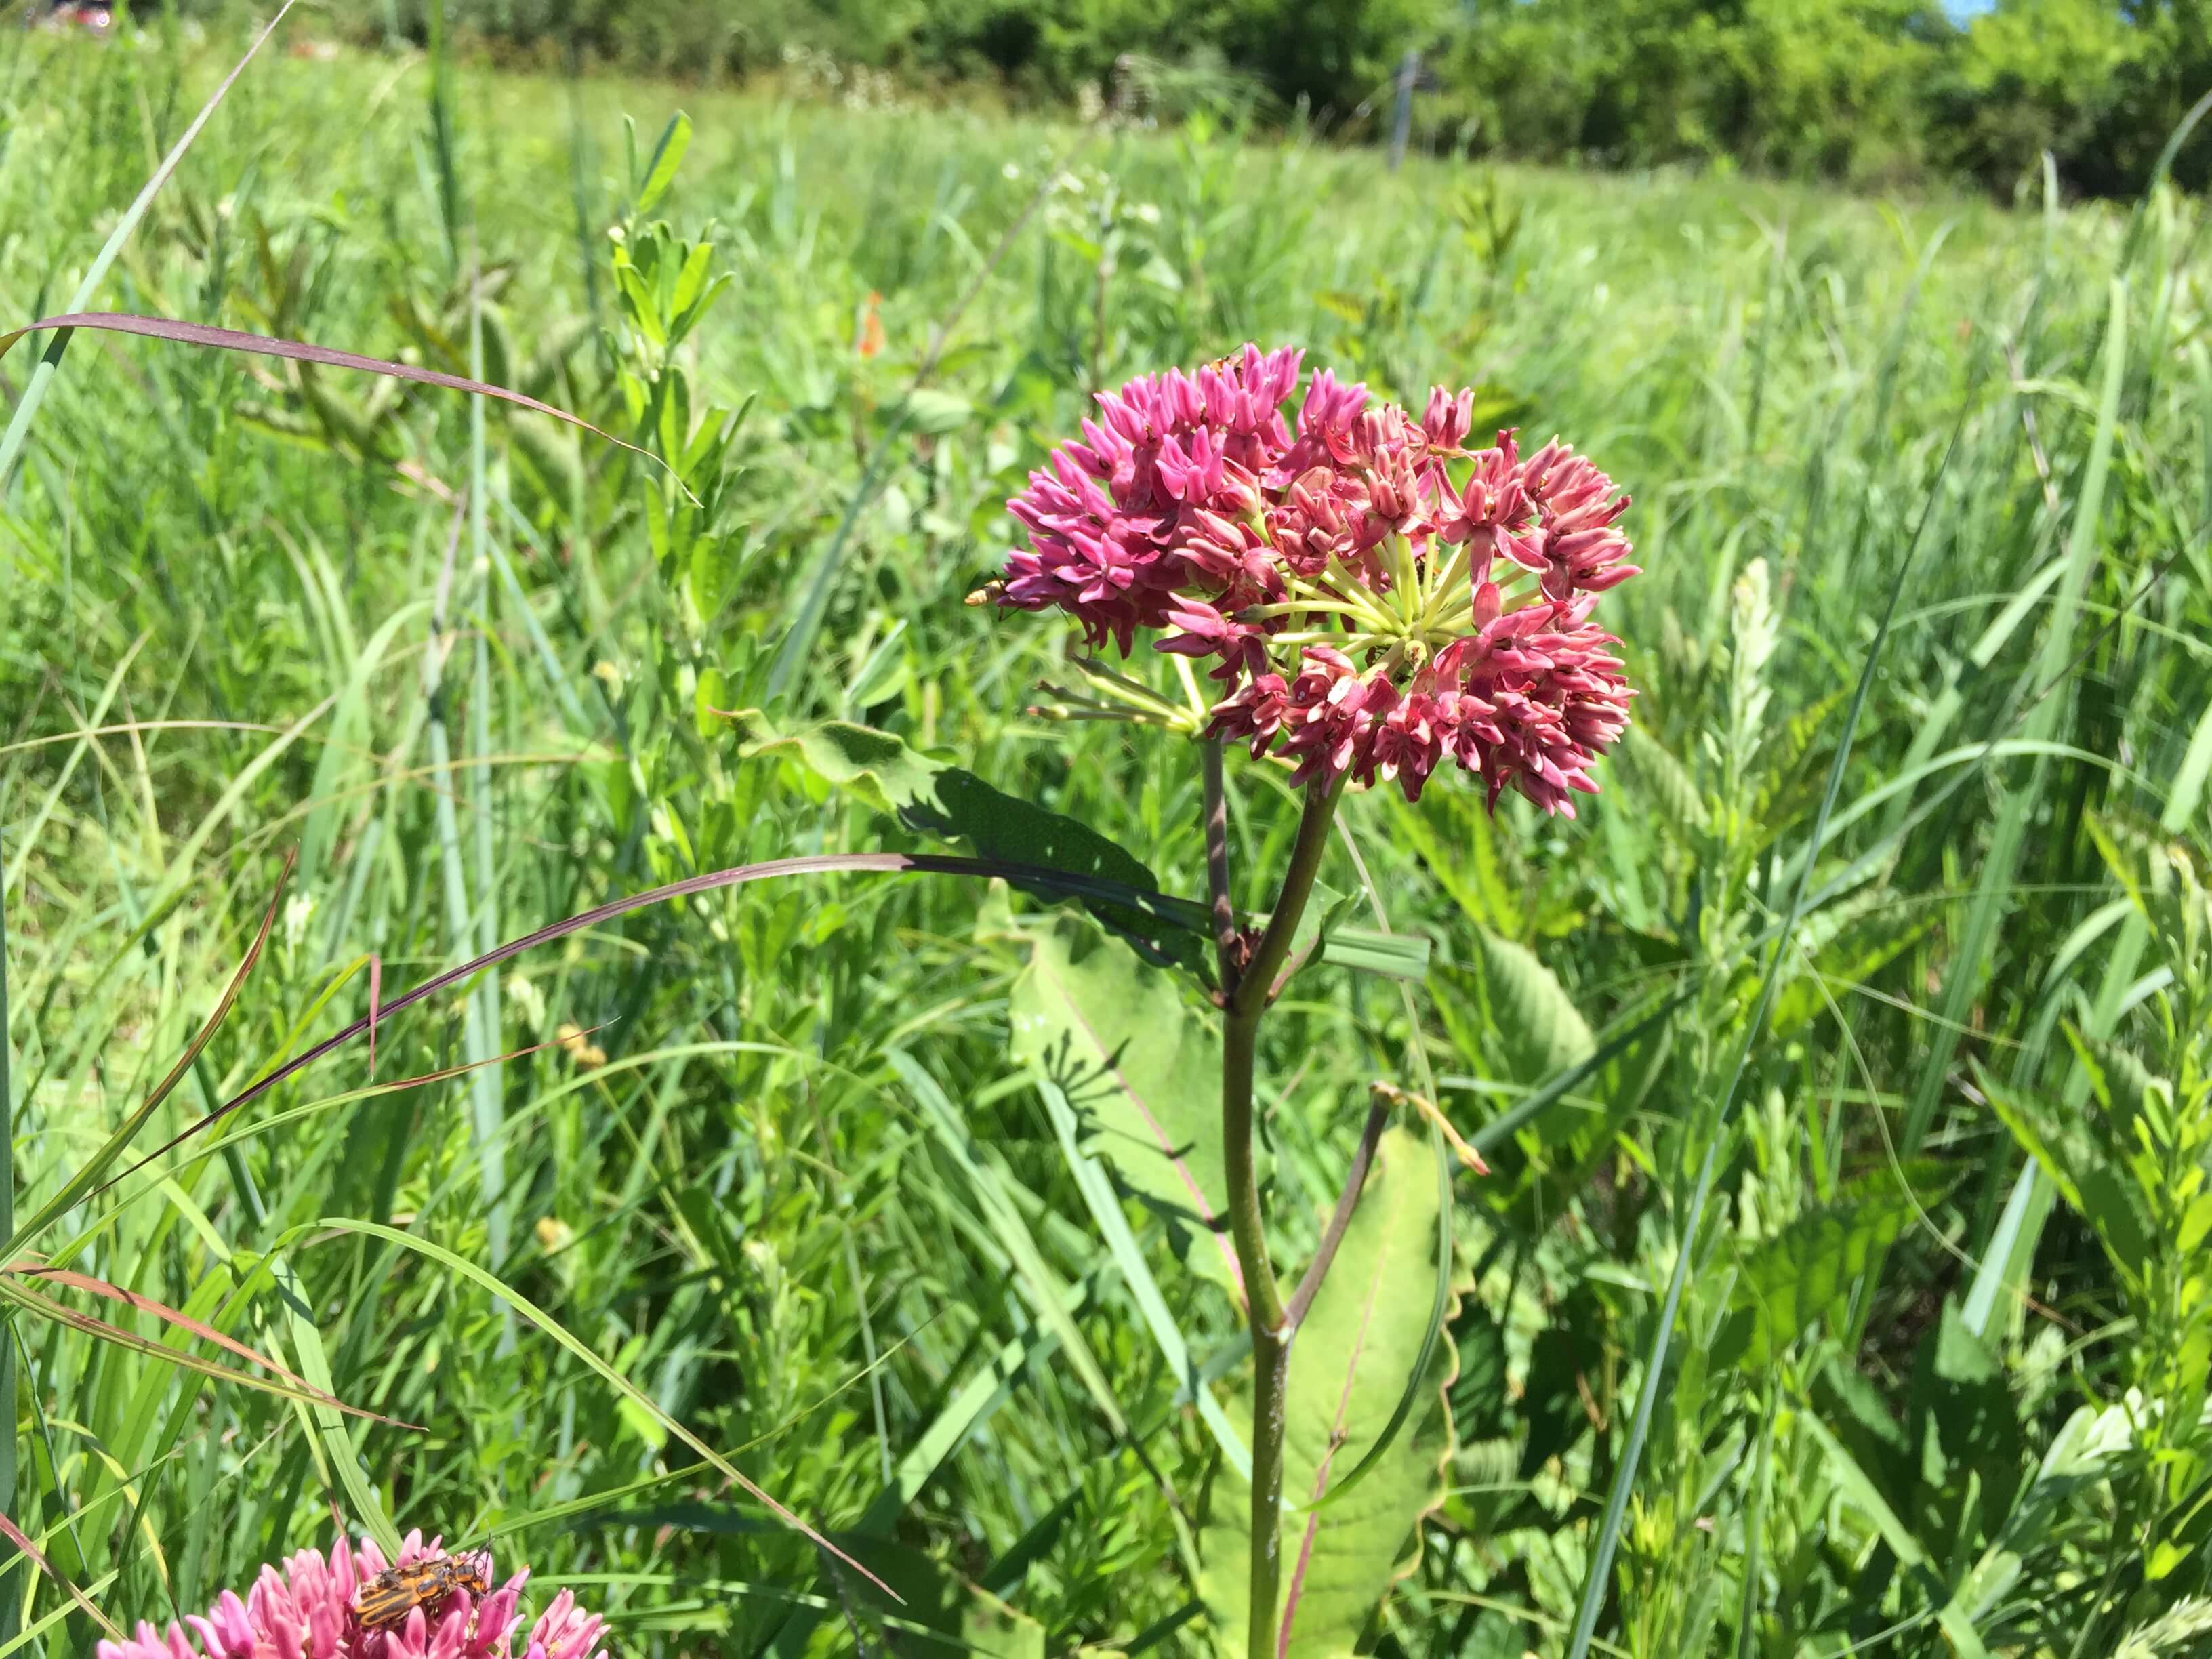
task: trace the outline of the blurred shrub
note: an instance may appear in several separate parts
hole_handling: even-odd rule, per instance
[[[1348,111],[1383,85],[1404,49],[1437,38],[1450,26],[1455,0],[446,0],[443,16],[454,42],[501,57],[551,64],[571,57],[648,72],[716,79],[771,71],[799,54],[823,53],[836,60],[933,79],[998,77],[1016,90],[1066,99],[1086,87],[1109,93],[1117,62],[1131,54],[1163,64],[1241,76],[1261,85],[1286,108],[1302,102],[1318,111]],[[369,0],[345,9],[342,27],[359,40],[427,43],[434,0]],[[238,0],[175,0],[179,11],[203,15],[237,7]]]
[[[1444,80],[1468,94],[1461,119],[1474,148],[1546,159],[1586,159],[1615,165],[1728,159],[1765,170],[1838,177],[1917,171],[1924,147],[1924,124],[1916,94],[1941,57],[1950,26],[1923,0],[1485,0],[1455,42]]]
[[[2002,192],[2035,179],[2047,149],[2068,188],[2102,195],[2136,191],[2193,100],[2212,88],[2212,0],[2006,0],[1961,26],[1938,0],[444,0],[453,39],[470,48],[547,65],[571,59],[694,78],[733,78],[833,63],[931,82],[988,81],[1016,97],[1091,101],[1124,89],[1196,88],[1196,106],[1264,100],[1281,118],[1299,109],[1340,131],[1371,135],[1388,117],[1391,72],[1409,48],[1426,54],[1419,122],[1432,145],[1535,159],[1636,166],[1686,161],[1878,183],[1941,173],[1966,176]],[[365,0],[340,14],[356,39],[426,41],[432,0]],[[2177,159],[2185,185],[2212,179],[2212,122]],[[245,0],[171,0],[181,11],[207,13]]]
[[[1972,21],[1931,90],[1929,119],[1945,162],[1996,189],[2009,189],[2033,173],[2047,149],[2068,186],[2093,194],[2125,194],[2138,189],[2192,100],[2212,88],[2212,9],[2201,0],[2148,0],[2131,5],[2108,0],[2009,0],[1997,10]],[[2176,177],[2199,189],[2212,179],[2212,137],[2203,128],[2176,159]]]
[[[1445,95],[1430,106],[1431,131],[1469,149],[1550,160],[1586,159],[1613,165],[1734,161],[1774,172],[1864,179],[1960,173],[2002,191],[2036,173],[2047,149],[2068,188],[2102,195],[2136,191],[2193,100],[2212,90],[2212,0],[2006,0],[1960,25],[1935,0],[1474,0],[1446,48]],[[2200,186],[2212,173],[2212,130],[2203,130],[2177,158],[2177,177]]]

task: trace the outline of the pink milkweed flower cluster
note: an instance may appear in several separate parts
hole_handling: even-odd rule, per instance
[[[327,1555],[309,1548],[264,1569],[243,1598],[227,1589],[205,1614],[191,1614],[163,1632],[142,1620],[131,1639],[97,1644],[97,1659],[599,1659],[602,1616],[584,1612],[564,1589],[540,1614],[519,1649],[514,1643],[523,1624],[519,1597],[530,1572],[526,1568],[478,1599],[459,1589],[429,1610],[416,1606],[389,1629],[363,1630],[354,1603],[357,1590],[389,1565],[374,1542],[365,1538],[356,1551],[341,1534]],[[441,1554],[440,1542],[412,1531],[404,1541],[398,1564],[405,1566]]]
[[[1209,735],[1290,758],[1297,782],[1396,782],[1411,801],[1446,757],[1486,781],[1490,805],[1510,785],[1547,811],[1573,815],[1572,793],[1596,793],[1590,769],[1626,728],[1632,696],[1613,637],[1590,620],[1599,595],[1638,572],[1618,523],[1629,503],[1604,473],[1558,440],[1525,456],[1510,431],[1488,449],[1468,448],[1474,394],[1435,389],[1419,418],[1322,370],[1311,378],[1293,426],[1283,413],[1301,378],[1302,350],[1245,348],[1191,374],[1172,369],[1097,396],[1098,415],[1055,450],[1008,509],[1029,533],[992,592],[1002,606],[1072,614],[1095,649],[1111,641],[1127,655],[1139,630],[1158,632],[1157,649],[1215,662]]]

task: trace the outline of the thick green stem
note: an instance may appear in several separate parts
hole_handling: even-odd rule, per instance
[[[1250,960],[1224,992],[1226,1012],[1223,1041],[1222,1115],[1229,1215],[1249,1310],[1255,1365],[1253,1425],[1249,1659],[1275,1659],[1277,1610],[1279,1595],[1285,1415],[1290,1350],[1294,1335],[1267,1249],[1255,1168],[1254,1091],[1258,1028],[1318,876],[1341,783],[1309,787],[1293,850],[1273,914]]]
[[[4,876],[0,876],[0,1238],[14,1237],[12,1142],[15,1126],[12,1110]],[[0,1322],[0,1513],[17,1514],[17,1389],[15,1331],[11,1318]],[[24,1581],[29,1570],[18,1571],[17,1552],[10,1546],[0,1545],[0,1641],[12,1641],[19,1628]]]
[[[1209,740],[1200,744],[1206,848],[1219,988],[1224,1000],[1235,989],[1237,973],[1237,955],[1240,937],[1236,917],[1229,865],[1227,810],[1220,744]]]
[[[1273,910],[1261,940],[1231,998],[1231,1015],[1256,1020],[1265,1010],[1275,977],[1289,955],[1294,936],[1313,890],[1327,848],[1341,786],[1340,778],[1324,787],[1309,787],[1290,861]]]
[[[1254,1079],[1258,1014],[1239,1014],[1233,1006],[1224,1031],[1223,1101],[1224,1158],[1231,1222],[1249,1309],[1255,1362],[1251,1457],[1250,1558],[1248,1601],[1250,1659],[1273,1659],[1281,1564],[1280,1517],[1287,1370],[1291,1334],[1266,1245],[1255,1166]]]

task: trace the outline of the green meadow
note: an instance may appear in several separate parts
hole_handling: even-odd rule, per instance
[[[615,1656],[1244,1653],[1220,1569],[1251,1362],[1212,1248],[1070,1103],[1054,1040],[1119,1025],[1102,1054],[1205,1120],[1213,1016],[1193,973],[1150,965],[1064,891],[982,873],[811,870],[615,910],[400,1007],[405,991],[544,927],[668,883],[765,861],[894,851],[999,858],[971,828],[897,810],[917,769],[1077,820],[1182,898],[1207,891],[1200,775],[1186,736],[1104,718],[1066,623],[967,605],[1018,538],[1003,506],[1104,387],[1260,342],[1419,408],[1432,383],[1476,388],[1476,427],[1568,438],[1626,488],[1639,577],[1607,597],[1635,719],[1572,820],[1441,773],[1416,806],[1386,788],[1347,796],[1320,873],[1346,940],[1297,975],[1263,1030],[1257,1100],[1275,1259],[1310,1255],[1376,1097],[1400,1103],[1348,1243],[1398,1320],[1323,1438],[1364,1476],[1313,1530],[1332,1580],[1294,1655],[2187,1656],[2212,1638],[2211,1195],[2212,358],[2203,204],[2162,186],[2138,204],[1875,198],[1732,177],[1534,170],[1337,148],[1202,112],[1159,127],[901,104],[490,75],[422,58],[295,55],[296,19],[246,70],[141,214],[129,210],[246,40],[0,42],[0,292],[9,327],[69,311],[128,313],[307,343],[517,390],[599,429],[422,382],[94,328],[27,337],[0,360],[0,825],[9,1166],[0,1510],[41,1559],[5,1553],[0,1651],[84,1655],[108,1632],[197,1610],[334,1529],[477,1542],[606,1613]],[[1239,905],[1262,911],[1299,817],[1284,770],[1228,753]],[[225,1110],[283,1063],[368,1016],[368,1031]],[[1174,700],[1172,660],[1142,647],[1113,672]],[[1489,1164],[1445,1158],[1437,1115]]]

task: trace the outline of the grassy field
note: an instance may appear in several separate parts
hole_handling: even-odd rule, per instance
[[[85,305],[276,334],[514,386],[677,459],[701,505],[637,457],[541,416],[419,386],[83,330],[68,345],[0,501],[0,838],[14,1212],[8,1292],[16,1425],[0,1494],[53,1574],[13,1563],[1,1612],[51,1656],[88,1652],[100,1630],[56,1576],[119,1623],[200,1608],[284,1552],[384,1525],[480,1540],[609,1611],[617,1654],[1206,1652],[1220,1413],[1194,1411],[1178,1347],[1233,1413],[1243,1356],[1232,1305],[1148,1206],[1107,1193],[1008,1034],[1044,945],[1090,926],[1033,896],[943,876],[812,875],[651,906],[572,933],[388,1018],[350,1044],[100,1194],[64,1185],[146,1100],[136,1158],[371,1006],[513,937],[655,884],[759,860],[935,845],[787,753],[744,755],[723,709],[861,721],[1112,836],[1177,895],[1206,890],[1198,785],[1188,744],[1145,727],[1035,715],[1079,682],[1061,625],[963,605],[1011,543],[1002,505],[1100,386],[1260,340],[1417,403],[1433,380],[1480,388],[1479,420],[1569,437],[1628,487],[1641,576],[1607,602],[1641,697],[1600,797],[1570,823],[1441,778],[1415,809],[1382,792],[1350,799],[1322,879],[1431,951],[1424,979],[1316,970],[1271,1025],[1261,1075],[1281,1260],[1310,1250],[1377,1079],[1431,1093],[1494,1169],[1455,1180],[1449,1296],[1434,1297],[1435,1246],[1396,1278],[1444,1334],[1401,1443],[1443,1473],[1366,1643],[1396,1656],[2198,1653],[2208,1638],[2212,1095],[2204,784],[2212,763],[2212,367],[2200,203],[2009,215],[1966,199],[1875,203],[1745,181],[1513,172],[1176,132],[700,97],[674,182],[635,210],[671,88],[511,79],[275,49],[233,91]],[[18,322],[65,310],[102,243],[234,52],[0,42],[0,300]],[[380,1422],[171,1362],[261,1373],[173,1317],[26,1271],[25,1251],[221,1329]],[[1255,870],[1282,857],[1297,810],[1272,769],[1230,757],[1231,812]],[[734,1486],[700,1442],[902,1589],[898,1609]],[[173,1073],[268,919],[266,947],[206,1048]],[[17,408],[44,338],[0,362]],[[1686,1238],[1693,1255],[1677,1318],[1661,1313]],[[1205,1017],[1169,993],[1158,1041]]]

